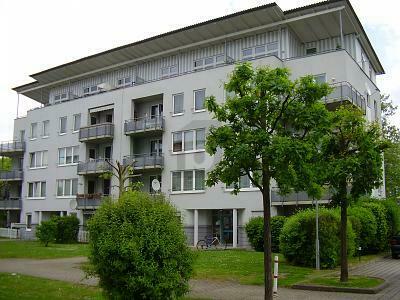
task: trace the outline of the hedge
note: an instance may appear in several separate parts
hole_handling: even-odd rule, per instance
[[[70,216],[57,216],[52,218],[52,221],[56,223],[56,230],[55,237],[56,243],[73,243],[77,242],[78,238],[79,226],[79,220],[76,216],[72,215],[68,215]]]
[[[316,214],[314,209],[307,209],[296,214],[287,219],[283,227],[280,238],[280,246],[281,252],[289,262],[298,265],[310,267],[315,267],[315,250]],[[320,260],[321,268],[334,268],[340,263],[340,215],[334,210],[322,208],[319,212],[319,229],[320,251]],[[351,222],[348,222],[348,256],[354,254],[354,243],[355,235],[352,229]]]
[[[388,241],[387,239],[389,230],[387,222],[387,211],[385,207],[381,203],[371,202],[365,202],[360,205],[370,210],[373,214],[375,218],[377,226],[377,230],[376,235],[370,248],[370,253],[377,253],[384,250],[388,247]]]
[[[381,201],[382,205],[386,208],[386,220],[389,228],[388,231],[388,238],[400,232],[400,207],[394,199],[386,199],[388,200]]]
[[[353,206],[348,209],[348,218],[352,225],[353,230],[355,233],[355,251],[361,246],[361,254],[372,253],[377,233],[377,223],[374,214],[368,209],[364,207],[357,206]],[[358,250],[354,253],[358,254]]]

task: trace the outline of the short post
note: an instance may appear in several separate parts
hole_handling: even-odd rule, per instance
[[[359,262],[361,262],[361,255],[362,249],[360,246],[358,249],[359,258]]]
[[[278,286],[278,256],[275,256],[274,261],[274,272],[273,289],[273,293],[276,294],[277,294]]]

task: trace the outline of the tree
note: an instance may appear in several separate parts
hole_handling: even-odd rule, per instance
[[[327,171],[326,183],[334,191],[333,202],[340,207],[341,215],[341,272],[340,279],[343,283],[348,280],[347,241],[347,209],[351,201],[358,198],[359,196],[371,193],[372,189],[379,187],[381,183],[382,175],[382,153],[386,145],[382,135],[378,124],[374,123],[368,124],[360,109],[350,106],[341,106],[333,113],[331,122],[332,128],[329,134],[327,134],[322,144],[322,153],[325,158],[324,165]]]
[[[36,235],[40,242],[44,244],[46,248],[50,242],[54,242],[56,240],[57,224],[54,220],[47,220],[49,221],[44,221],[39,225],[37,226],[36,231]]]
[[[206,149],[210,155],[215,155],[218,149],[222,149],[223,153],[221,159],[209,173],[206,182],[209,187],[221,182],[234,186],[233,193],[237,194],[240,190],[238,180],[242,176],[248,176],[254,186],[258,188],[262,194],[264,213],[264,253],[265,299],[272,299],[272,267],[270,209],[270,182],[273,178],[282,192],[288,192],[292,187],[296,190],[306,190],[314,194],[319,187],[314,181],[313,169],[304,168],[304,164],[313,158],[317,142],[323,133],[322,128],[328,126],[328,113],[321,99],[331,93],[328,84],[317,84],[312,76],[306,76],[294,81],[289,80],[290,75],[288,69],[282,68],[271,69],[267,67],[261,67],[254,70],[250,63],[244,63],[236,66],[228,82],[225,86],[225,91],[235,94],[222,104],[218,104],[214,96],[207,98],[206,107],[222,125],[218,127],[211,127],[207,136]]]

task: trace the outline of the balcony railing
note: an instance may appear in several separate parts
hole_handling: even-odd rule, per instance
[[[21,170],[13,170],[9,171],[0,171],[0,180],[5,181],[19,181],[23,179],[23,171]]]
[[[107,161],[107,159],[92,159],[94,160],[89,160],[85,162],[79,162],[78,164],[78,168],[77,172],[79,175],[92,174],[101,174],[103,173],[112,171],[112,167],[111,166]]]
[[[15,198],[10,197],[9,199],[4,200],[0,200],[0,210],[13,210],[11,209],[17,210],[22,208],[22,202],[20,198],[19,197]]]
[[[355,89],[350,83],[346,82],[340,82],[335,84],[331,85],[333,88],[333,92],[329,95],[326,97],[325,102],[328,103],[333,103],[343,101],[347,101],[358,107],[362,110],[365,115],[366,111],[366,108],[367,104],[364,96]]]
[[[123,161],[124,165],[133,165],[134,169],[141,169],[139,170],[148,169],[159,169],[163,168],[164,164],[164,158],[162,153],[152,153],[148,154],[137,154],[129,156],[124,157]]]
[[[0,145],[0,154],[3,155],[10,155],[14,154],[23,153],[25,150],[25,142],[23,141],[8,141],[6,142],[1,142]]]
[[[114,124],[110,123],[104,123],[100,124],[97,124],[85,127],[81,127],[79,133],[79,140],[82,142],[90,141],[94,141],[99,140],[97,141],[108,140],[113,139],[114,133]]]
[[[100,193],[96,193],[92,194],[77,194],[76,200],[77,202],[77,209],[97,209],[102,203],[104,199],[104,195]]]
[[[150,132],[158,132],[163,130],[164,126],[164,117],[162,116],[153,116],[151,117],[144,117],[128,120],[125,121],[124,127],[124,131],[126,135],[129,135],[137,133]]]
[[[295,192],[285,195],[280,195],[279,193],[279,189],[277,188],[272,188],[271,193],[271,199],[274,204],[279,203],[284,204],[289,202],[292,203],[306,202],[307,203],[312,204],[313,199],[305,192]],[[317,199],[319,200],[324,201],[330,201],[332,197],[332,195],[327,191],[322,195],[321,199]]]

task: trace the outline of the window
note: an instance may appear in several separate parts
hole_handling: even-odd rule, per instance
[[[177,132],[172,133],[173,144],[173,153],[186,152],[201,150],[205,150],[205,128],[199,129]]]
[[[171,182],[171,188],[172,192],[187,192],[200,191],[204,191],[205,187],[205,170],[186,170],[182,171],[175,171],[171,172],[172,179]]]
[[[87,95],[89,95],[95,93],[99,90],[97,85],[93,85],[95,86],[85,87],[84,90],[84,96]]]
[[[173,98],[173,115],[177,115],[185,113],[184,112],[183,106],[184,104],[184,94],[182,93],[180,94],[176,94],[172,96]]]
[[[45,151],[30,152],[30,168],[43,168],[47,167],[47,156],[48,152],[47,150]]]
[[[36,139],[37,137],[37,123],[31,123],[31,139]]]
[[[256,188],[252,183],[248,175],[244,175],[239,178],[238,183],[240,189],[254,189]],[[234,188],[234,184],[232,184],[226,187],[228,189],[232,189]]]
[[[243,49],[242,51],[242,55],[243,59],[249,58],[253,56],[253,48],[249,48],[247,49]]]
[[[59,148],[58,151],[58,164],[59,166],[66,165],[75,164],[79,162],[79,146],[70,146],[72,147]]]
[[[49,127],[50,121],[48,120],[44,121],[43,120],[42,127],[42,137],[48,137],[49,135]]]
[[[202,90],[198,90],[194,91],[194,111],[203,111],[205,108],[204,104],[205,102],[205,89],[200,89]]]
[[[81,124],[81,114],[75,114],[73,117],[74,123],[73,127],[73,131],[76,132],[80,130]]]
[[[60,117],[59,122],[59,134],[65,134],[67,131],[67,118],[66,116],[64,117]]]
[[[54,95],[54,102],[57,103],[64,101],[62,100],[67,100],[67,93],[64,93],[60,94]]]
[[[256,46],[255,49],[255,54],[256,56],[260,55],[264,55],[266,51],[265,50],[265,45],[261,45],[263,46]]]
[[[317,52],[317,48],[315,47],[310,47],[312,48],[307,48],[306,51],[306,55],[316,54]]]
[[[23,141],[21,142],[25,141],[25,130],[20,130],[20,141]]]
[[[129,77],[122,78],[117,80],[117,84],[118,86],[122,86],[131,85],[132,83],[131,77],[127,76]]]
[[[315,82],[320,84],[322,83],[326,83],[326,74],[324,73],[322,74],[315,75],[313,76],[315,81]]]
[[[255,57],[263,56],[268,55],[273,55],[277,56],[278,54],[278,43],[279,42],[275,41],[262,45],[258,45],[254,47],[250,48],[243,49],[242,52],[242,59],[246,60],[247,59],[251,59]]]
[[[75,196],[77,193],[78,179],[60,179],[58,180],[57,181],[57,197],[66,197]]]
[[[203,58],[195,60],[194,63],[194,68],[195,70],[200,69],[213,67],[216,65],[223,64],[225,61],[225,54],[216,54],[218,55]]]
[[[45,198],[46,196],[46,182],[44,181],[38,181],[36,182],[28,182],[28,198]]]
[[[159,116],[162,116],[163,112],[163,104],[158,104],[156,105],[152,105],[150,111],[151,120],[152,119],[154,119]]]
[[[26,227],[27,229],[31,229],[32,227],[32,214],[27,214],[26,217]]]
[[[169,66],[161,68],[161,77],[167,77],[175,75],[179,74],[178,73],[178,66],[176,65],[171,65],[173,66]]]

